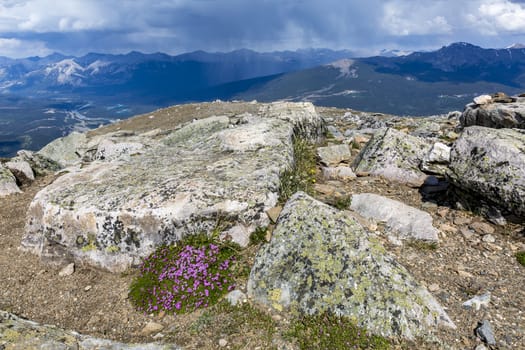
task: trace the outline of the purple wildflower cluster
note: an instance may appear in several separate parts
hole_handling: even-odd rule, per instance
[[[207,244],[198,248],[191,245],[186,245],[181,248],[167,247],[162,248],[143,260],[141,267],[141,278],[149,279],[143,298],[138,305],[138,309],[147,313],[165,311],[179,313],[190,312],[198,308],[207,307],[225,293],[234,289],[233,277],[229,270],[234,259],[233,254],[221,254],[221,248],[214,244]]]

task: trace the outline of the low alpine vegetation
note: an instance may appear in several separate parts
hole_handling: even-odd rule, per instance
[[[283,172],[280,179],[280,196],[279,201],[284,204],[293,194],[299,191],[303,191],[311,195],[314,193],[313,185],[316,181],[316,153],[314,145],[303,139],[296,138],[293,140],[294,160],[294,164],[292,168]]]
[[[515,255],[518,262],[523,266],[525,266],[525,251],[521,251],[517,253]]]
[[[225,242],[216,242],[212,239],[208,239],[204,234],[197,237],[192,237],[177,245],[163,246],[144,259],[140,267],[140,274],[131,285],[129,295],[131,301],[139,311],[147,313],[158,313],[162,311],[180,314],[189,312],[215,304],[225,293],[234,289],[235,285],[232,267],[236,260],[235,254],[236,250],[233,244]]]
[[[391,347],[389,341],[379,336],[369,334],[363,329],[357,326],[354,322],[347,318],[324,313],[316,316],[304,316],[294,322],[288,335],[296,340],[301,350],[314,349],[380,349],[385,350]]]

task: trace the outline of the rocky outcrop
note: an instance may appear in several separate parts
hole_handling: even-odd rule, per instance
[[[16,182],[15,176],[5,167],[0,163],[0,197],[10,195],[16,193],[21,193],[21,192]]]
[[[47,158],[55,162],[61,166],[59,167],[66,167],[78,163],[81,159],[81,151],[87,147],[87,139],[85,133],[73,132],[64,137],[56,139],[38,151],[38,154]]]
[[[403,183],[416,187],[422,186],[427,176],[419,168],[421,161],[430,150],[432,145],[427,141],[421,138],[409,135],[391,128],[387,128],[376,132],[372,138],[361,151],[353,163],[356,172],[367,172],[373,175],[382,176],[392,181]]]
[[[34,173],[29,163],[26,161],[19,160],[21,161],[10,161],[4,164],[7,169],[14,175],[18,183],[25,185],[29,184],[35,180]]]
[[[17,151],[17,156],[11,159],[12,162],[27,162],[36,176],[41,176],[55,172],[62,168],[60,164],[45,156],[31,151],[23,150]]]
[[[279,311],[290,310],[308,314],[328,312],[354,319],[362,326],[374,333],[390,337],[401,337],[411,339],[429,334],[436,326],[455,327],[443,309],[428,291],[419,285],[401,265],[387,253],[378,241],[345,213],[311,198],[300,191],[292,197],[282,211],[270,242],[259,251],[249,277],[248,293],[255,301]]]
[[[386,229],[396,234],[398,239],[405,240],[418,240],[428,242],[438,242],[438,230],[433,227],[433,221],[430,214],[397,201],[378,195],[369,193],[353,194],[350,209],[367,218],[386,223]]]
[[[0,311],[0,348],[5,349],[36,349],[45,350],[49,349],[72,350],[97,350],[101,349],[110,350],[175,350],[181,348],[175,345],[153,343],[147,344],[126,344],[109,340],[91,337],[82,335],[75,332],[63,330],[53,326],[43,325],[20,318],[4,311]]]
[[[516,128],[525,129],[525,98],[519,97],[512,100],[502,99],[501,96],[496,98],[486,95],[483,99],[478,101],[479,103],[472,103],[466,106],[460,118],[460,123],[462,127],[475,126],[483,126],[493,128]]]
[[[472,193],[493,203],[509,212],[522,217],[525,217],[525,132],[514,129],[494,129],[477,126],[472,126],[465,129],[458,140],[452,145],[449,176],[455,185],[462,189]]]
[[[445,175],[448,170],[448,166],[450,162],[450,147],[440,142],[435,142],[430,151],[424,156],[420,165],[420,169],[425,172],[438,175]]]
[[[121,271],[139,262],[140,258],[150,253],[160,244],[178,241],[184,236],[201,232],[211,232],[220,222],[223,236],[231,238],[242,246],[248,243],[250,234],[257,227],[269,224],[265,211],[277,204],[280,174],[293,163],[292,137],[317,139],[325,129],[312,104],[275,103],[261,106],[259,113],[228,116],[218,116],[196,120],[164,136],[150,139],[148,147],[140,147],[135,141],[127,142],[122,136],[117,143],[100,143],[96,154],[100,154],[100,144],[105,148],[104,157],[95,157],[95,161],[70,170],[36,195],[29,209],[25,235],[22,243],[24,248],[42,256],[69,256],[78,261],[115,271]]]

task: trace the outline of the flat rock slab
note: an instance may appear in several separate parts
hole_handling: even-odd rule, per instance
[[[146,344],[126,344],[104,339],[97,338],[81,335],[75,332],[63,330],[53,326],[43,325],[20,318],[12,314],[0,310],[0,348],[14,350],[38,349],[45,350],[98,350],[102,349],[109,350],[174,350],[182,348],[175,345],[154,343]]]
[[[475,103],[467,105],[459,120],[462,127],[475,126],[483,126],[493,128],[516,128],[525,129],[525,98],[521,97],[517,97],[515,102],[505,103],[495,103],[477,104]]]
[[[438,230],[433,227],[433,221],[431,215],[416,208],[411,207],[401,202],[378,195],[369,193],[353,194],[350,209],[354,210],[364,217],[373,219],[377,221],[385,222],[388,230],[394,231],[401,240],[419,240],[429,242],[438,242]]]
[[[330,165],[337,165],[342,162],[349,161],[351,158],[351,154],[349,146],[346,144],[341,144],[339,145],[334,145],[323,147],[317,148],[317,154],[322,164],[329,166]]]
[[[432,144],[421,138],[409,135],[391,128],[386,128],[376,132],[372,138],[361,151],[354,161],[353,166],[356,173],[365,172],[369,173],[373,175],[380,176],[399,183],[405,183],[411,186],[418,187],[424,183],[427,175],[420,170],[419,166],[422,160],[431,149]]]
[[[197,120],[163,137],[151,141],[148,147],[133,149],[133,153],[108,160],[97,160],[79,169],[72,169],[36,195],[29,208],[23,247],[43,256],[68,256],[74,260],[114,271],[122,271],[135,264],[161,244],[175,242],[187,235],[212,231],[220,222],[223,234],[242,244],[249,242],[249,235],[256,227],[268,225],[266,210],[275,206],[278,198],[280,174],[293,163],[293,136],[317,139],[323,131],[323,122],[310,103],[277,103],[260,106],[258,113],[229,116],[218,116]]]
[[[460,137],[453,145],[451,152],[451,159],[449,176],[455,185],[482,198],[486,199],[509,212],[521,217],[525,217],[525,131],[514,129],[495,129],[477,126],[473,126],[464,129]]]
[[[340,211],[299,192],[290,199],[282,211],[270,242],[262,247],[257,256],[248,281],[248,293],[255,301],[278,311],[295,311],[308,314],[328,312],[351,318],[370,331],[383,336],[413,339],[419,336],[425,336],[438,326],[456,327],[433,296],[415,281],[408,271],[389,255],[378,241],[344,211]]]

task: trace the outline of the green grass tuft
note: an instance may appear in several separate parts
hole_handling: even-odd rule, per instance
[[[415,240],[409,240],[407,243],[408,246],[415,248],[419,250],[437,250],[439,246],[437,242],[429,242],[417,240],[413,239]]]
[[[517,252],[515,255],[518,262],[519,263],[523,266],[525,266],[525,251],[519,251],[521,252]]]
[[[300,319],[295,321],[291,326],[288,336],[295,339],[296,342],[301,350],[316,349],[331,349],[335,350],[340,349],[389,349],[391,345],[389,341],[382,337],[368,334],[365,330],[359,327],[350,319],[325,313],[317,316],[304,316]]]
[[[250,245],[255,245],[266,242],[266,239],[267,227],[257,227],[254,232],[250,235]]]
[[[336,199],[333,204],[336,208],[342,210],[347,209],[350,207],[352,199],[352,196],[344,196]]]
[[[316,181],[316,150],[314,145],[303,139],[295,138],[293,142],[294,157],[295,161],[292,168],[285,171],[281,174],[280,181],[280,191],[279,203],[285,203],[295,192],[302,191],[311,195],[314,194],[313,185]]]

